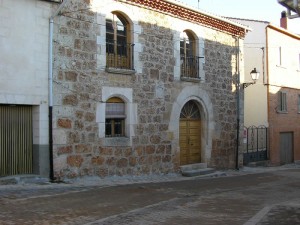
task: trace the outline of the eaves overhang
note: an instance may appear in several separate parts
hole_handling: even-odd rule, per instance
[[[115,0],[115,1],[129,4],[148,9],[155,11],[175,17],[184,20],[201,25],[207,27],[220,31],[222,31],[238,37],[244,38],[247,32],[252,30],[248,27],[243,25],[229,20],[223,17],[220,17],[188,6],[176,1],[172,0]]]
[[[276,31],[291,37],[295,39],[300,41],[300,35],[295,34],[288,31],[287,30],[280,27],[275,26],[271,24],[269,24],[266,28],[267,30],[267,28],[271,29],[276,30]]]

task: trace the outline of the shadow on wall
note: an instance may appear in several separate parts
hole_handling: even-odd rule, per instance
[[[85,3],[72,2],[56,20],[54,51],[54,124],[54,164],[55,176],[59,179],[91,175],[99,176],[156,174],[175,172],[180,164],[180,142],[168,128],[170,123],[175,122],[170,120],[172,106],[182,90],[188,87],[196,87],[207,94],[212,104],[212,115],[206,115],[215,119],[210,124],[204,125],[205,129],[210,129],[211,134],[207,144],[211,149],[199,149],[199,151],[211,151],[208,165],[219,168],[235,168],[237,108],[236,95],[234,80],[237,47],[235,47],[235,37],[204,27],[206,37],[190,37],[193,41],[179,39],[182,31],[172,30],[169,23],[170,17],[143,9],[145,21],[129,21],[130,15],[112,10],[109,18],[100,12],[101,7],[90,7]],[[107,108],[98,109],[99,102],[104,104],[102,96],[104,87],[117,92],[108,94],[114,107],[109,115]],[[120,102],[126,103],[126,96],[132,93],[133,108],[118,108]],[[205,65],[199,61],[195,60],[196,56],[205,56]],[[105,122],[104,126],[99,126],[98,119],[102,117]],[[128,113],[136,110],[136,120]],[[107,65],[114,67],[114,71],[107,71]],[[180,111],[176,122],[179,130]],[[128,48],[127,42],[133,44],[135,48]],[[133,137],[131,142],[121,141]],[[157,21],[156,25],[147,21]],[[185,104],[191,96],[186,96]],[[117,103],[113,97],[120,98]],[[200,100],[204,96],[195,96]],[[205,43],[196,43],[201,40]],[[178,108],[183,108],[184,104]],[[101,137],[101,133],[106,135]],[[203,69],[199,70],[200,65]]]

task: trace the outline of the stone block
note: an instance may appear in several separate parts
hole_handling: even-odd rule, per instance
[[[71,155],[67,157],[67,164],[72,167],[80,167],[82,165],[83,161],[83,157],[79,155]]]

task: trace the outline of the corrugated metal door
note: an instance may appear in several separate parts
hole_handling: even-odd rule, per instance
[[[280,160],[281,164],[283,164],[292,163],[293,161],[293,133],[291,132],[283,132],[281,133],[280,134]]]
[[[0,108],[0,176],[6,176],[18,174],[27,174],[32,173],[33,167],[32,156],[33,158],[32,129],[32,106],[15,106],[1,105]]]

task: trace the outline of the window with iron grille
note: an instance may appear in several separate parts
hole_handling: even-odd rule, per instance
[[[112,13],[107,16],[106,21],[106,66],[110,68],[129,69],[133,70],[133,47],[134,45],[130,43],[130,35],[129,31],[130,29],[129,24],[125,17],[118,13]]]
[[[124,137],[125,135],[125,117],[126,119],[125,110],[125,104],[122,100],[122,99],[115,97],[109,99],[106,103],[105,115],[105,136],[108,137]]]
[[[181,77],[188,78],[199,78],[199,58],[201,57],[196,56],[196,40],[192,33],[188,31],[184,31],[181,35],[180,48],[180,57],[181,73]]]
[[[278,106],[277,111],[280,112],[287,112],[287,93],[285,92],[279,91],[278,94]]]

